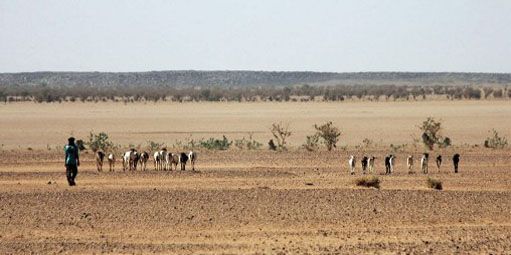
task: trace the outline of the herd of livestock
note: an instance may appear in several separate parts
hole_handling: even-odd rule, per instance
[[[193,151],[188,152],[174,153],[168,152],[165,147],[161,150],[154,152],[153,157],[155,170],[177,170],[178,165],[180,165],[180,169],[184,171],[188,162],[190,162],[193,171],[195,171],[195,163],[197,159],[197,153]],[[136,149],[132,149],[122,154],[122,165],[123,171],[136,171],[138,166],[144,172],[147,168],[147,163],[150,157],[149,153],[145,151],[139,153]],[[366,175],[366,171],[371,174],[375,174],[375,161],[376,157],[372,156],[365,156],[361,159],[362,173]],[[385,165],[385,174],[392,174],[394,171],[395,156],[391,154],[386,156],[384,161]],[[429,170],[428,164],[429,160],[429,153],[423,153],[420,162],[421,171],[426,175]],[[99,151],[95,153],[97,170],[102,171],[103,162],[105,157],[105,152]],[[355,174],[356,166],[356,156],[350,155],[348,162],[351,176]],[[406,162],[408,173],[413,173],[414,159],[413,155],[408,155]],[[115,163],[116,159],[115,154],[111,153],[107,157],[109,164],[109,170],[114,172]],[[457,173],[460,159],[460,155],[456,153],[452,158],[454,172]],[[443,160],[440,154],[434,159],[439,172]]]
[[[373,156],[370,157],[364,156],[361,161],[362,169],[362,173],[365,174],[367,169],[369,173],[374,174],[374,163],[376,158]],[[394,171],[395,155],[391,154],[385,157],[385,174],[392,174]],[[428,165],[429,159],[429,153],[423,153],[420,161],[420,165],[421,169],[424,174],[428,174],[429,169]],[[350,155],[348,162],[350,169],[350,174],[355,174],[356,163],[357,161],[355,155]],[[407,163],[408,173],[413,173],[414,159],[413,155],[408,155],[406,163]],[[458,173],[458,168],[460,159],[460,155],[457,153],[453,155],[452,160],[455,173]],[[438,155],[435,159],[436,165],[439,171],[441,167],[442,163],[442,156]]]
[[[173,170],[173,165],[175,170],[177,170],[177,166],[180,165],[180,169],[184,171],[187,163],[190,162],[193,171],[195,171],[195,163],[197,159],[197,153],[193,151],[187,153],[183,152],[179,153],[174,153],[168,152],[166,148],[153,153],[154,163],[154,170]],[[139,153],[135,148],[123,153],[121,158],[123,171],[129,170],[130,171],[136,171],[138,166],[144,172],[147,168],[147,163],[149,160],[149,153],[145,151]],[[101,151],[97,151],[95,155],[97,170],[102,171],[103,162],[105,157],[105,153]],[[114,153],[110,153],[107,157],[109,165],[109,171],[114,171],[116,158]]]

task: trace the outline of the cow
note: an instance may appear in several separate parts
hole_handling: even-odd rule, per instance
[[[354,155],[351,155],[348,161],[350,169],[350,174],[353,175],[355,174],[356,158]]]
[[[114,171],[115,165],[115,154],[111,153],[110,152],[107,158],[109,163],[109,171]]]
[[[192,167],[192,171],[195,171],[195,163],[197,159],[197,153],[193,151],[190,151],[188,154],[189,159]]]
[[[363,174],[366,174],[366,170],[368,165],[368,160],[370,159],[366,156],[364,156],[361,161],[362,171]]]
[[[102,151],[97,151],[95,154],[96,163],[97,171],[100,172],[102,171],[103,162],[104,162],[105,153]]]
[[[179,162],[179,155],[174,153],[168,152],[165,156],[165,164],[171,172],[173,170],[172,167],[173,165],[174,167],[174,169],[177,170],[177,166]]]
[[[189,159],[188,155],[186,153],[182,152],[183,153],[180,153],[179,157],[179,161],[181,168],[182,171],[186,170],[185,169],[186,164]]]
[[[160,170],[161,170],[161,164],[160,151],[156,151],[156,153],[155,151],[153,155],[154,161],[154,169],[155,171]]]
[[[395,156],[392,154],[391,153],[389,162],[390,164],[390,172],[391,174],[395,171],[394,170]]]
[[[457,173],[458,173],[458,167],[460,159],[460,154],[456,153],[455,155],[454,153],[453,159],[452,157],[454,168],[454,172]]]
[[[140,167],[142,171],[145,171],[146,169],[146,165],[149,158],[149,153],[145,151],[140,154],[140,160],[139,158],[140,163]]]
[[[442,156],[440,155],[439,154],[436,158],[436,163],[439,173],[440,171],[440,170],[442,162]]]
[[[132,149],[132,153],[130,154],[129,163],[130,167],[130,171],[136,171],[138,162],[140,158],[140,153],[139,153],[134,149]]]
[[[413,173],[413,169],[414,161],[413,155],[409,155],[407,158],[407,163],[408,173],[411,174]]]
[[[423,173],[426,174],[428,173],[428,167],[429,153],[423,153],[423,155],[421,159],[421,168]]]
[[[369,157],[368,162],[369,173],[374,173],[374,170],[375,158],[376,157],[373,156]]]

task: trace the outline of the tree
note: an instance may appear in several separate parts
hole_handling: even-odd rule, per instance
[[[316,129],[317,133],[316,133],[319,137],[323,139],[323,143],[327,146],[328,151],[330,151],[334,148],[336,148],[336,144],[338,141],[341,134],[340,130],[336,127],[332,125],[334,124],[331,121],[319,126],[315,124],[314,127]]]
[[[429,117],[418,126],[422,133],[421,137],[424,144],[429,150],[433,150],[436,143],[440,147],[447,147],[451,145],[451,139],[448,137],[443,138],[440,133],[442,129],[441,121],[436,121],[433,117]]]
[[[288,124],[284,125],[280,122],[278,123],[273,123],[271,128],[270,129],[271,132],[274,138],[276,139],[277,143],[277,148],[280,150],[287,150],[286,143],[286,139],[292,135],[291,131],[289,131],[289,126]]]
[[[95,152],[99,150],[106,151],[113,149],[114,145],[109,139],[109,137],[105,132],[101,132],[97,134],[96,134],[91,131],[89,135],[87,144],[92,151]]]

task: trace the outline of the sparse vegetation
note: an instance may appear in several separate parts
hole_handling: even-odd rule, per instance
[[[368,187],[368,188],[371,187],[378,189],[380,188],[380,181],[378,177],[374,176],[365,176],[355,179],[355,183],[357,186]]]
[[[212,137],[207,140],[201,140],[200,142],[200,146],[203,148],[210,150],[226,150],[230,148],[230,147],[233,143],[233,141],[229,141],[229,140],[225,135],[221,138],[223,139],[217,139]]]
[[[289,129],[289,124],[285,124],[285,125],[280,122],[278,123],[273,123],[271,128],[270,129],[271,132],[273,136],[277,142],[276,147],[276,149],[281,150],[287,150],[287,141],[286,143],[287,138],[291,136],[292,133]]]
[[[441,147],[447,147],[451,145],[451,139],[448,137],[441,137],[442,125],[441,121],[436,121],[433,117],[429,117],[418,126],[422,133],[421,137],[423,143],[429,150],[433,150],[435,144]]]
[[[165,147],[165,143],[162,142],[160,143],[153,141],[147,141],[147,147],[149,151],[155,151]]]
[[[317,134],[313,134],[315,135],[307,136],[306,138],[306,142],[301,146],[308,151],[315,151],[319,149],[319,140],[320,136]]]
[[[94,152],[99,151],[97,150],[108,151],[114,149],[114,145],[109,139],[109,135],[104,132],[97,133],[97,134],[91,131],[88,138],[88,142],[85,144]]]
[[[489,137],[488,136],[484,142],[484,145],[486,148],[499,149],[505,148],[508,144],[507,137],[503,136],[502,136],[494,129],[490,130],[491,134]]]
[[[340,130],[336,127],[332,125],[334,124],[331,121],[319,126],[315,123],[314,127],[317,131],[318,138],[319,137],[320,137],[327,148],[328,151],[330,151],[334,148],[335,148],[341,134]]]
[[[234,142],[235,147],[236,147],[239,149],[254,150],[259,149],[262,145],[263,144],[253,139],[253,134],[251,133],[249,133],[248,138],[243,137],[242,139],[236,139]]]
[[[426,182],[428,187],[432,189],[441,190],[443,189],[442,182],[440,180],[434,179],[430,177],[426,180]]]

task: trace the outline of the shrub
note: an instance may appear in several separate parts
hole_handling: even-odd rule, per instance
[[[314,134],[314,135],[306,137],[306,142],[301,146],[304,148],[308,151],[315,151],[319,149],[319,138],[320,138],[318,134]]]
[[[79,150],[82,151],[86,149],[85,145],[83,140],[79,139],[80,140],[76,140],[75,144],[76,144]]]
[[[377,189],[381,188],[380,187],[380,181],[378,177],[374,176],[365,176],[355,179],[355,183],[357,186],[368,187],[373,187]]]
[[[434,145],[436,144],[440,147],[447,147],[451,145],[451,139],[447,137],[443,138],[440,133],[442,129],[441,125],[441,121],[436,121],[433,117],[429,117],[418,126],[422,133],[421,137],[424,145],[430,150],[434,150]]]
[[[442,182],[439,180],[431,178],[428,178],[426,182],[428,187],[432,189],[441,190],[443,189]]]
[[[271,128],[270,129],[271,132],[274,138],[276,139],[277,143],[277,149],[282,150],[287,150],[286,143],[286,139],[292,135],[291,131],[289,131],[289,126],[288,124],[284,125],[281,123],[273,123]]]
[[[367,148],[371,147],[374,143],[373,141],[367,138],[364,138],[362,141],[363,146],[366,148]]]
[[[244,137],[241,139],[237,139],[234,141],[234,145],[239,149],[243,149],[252,150],[259,149],[262,145],[263,144],[253,139],[253,134],[251,133],[249,133],[249,135],[248,139]]]
[[[226,136],[224,135],[222,139],[209,138],[208,140],[201,140],[200,142],[200,146],[206,149],[211,150],[227,150],[231,146],[233,142],[228,140]]]
[[[323,142],[326,146],[329,152],[330,151],[336,147],[336,143],[337,143],[341,134],[340,130],[336,127],[332,125],[334,124],[331,121],[319,126],[315,124],[314,127],[317,131],[317,135],[323,139]]]
[[[165,147],[165,143],[160,143],[152,141],[147,141],[147,148],[151,151],[155,151]]]
[[[492,129],[492,135],[489,137],[487,137],[484,143],[484,146],[487,148],[500,149],[504,148],[508,145],[507,138],[503,136],[500,136],[498,132],[494,129]]]
[[[106,151],[113,149],[114,145],[110,140],[109,142],[109,137],[105,132],[101,132],[97,134],[96,134],[91,131],[89,135],[88,141],[87,144],[92,151],[95,152],[99,150]]]

